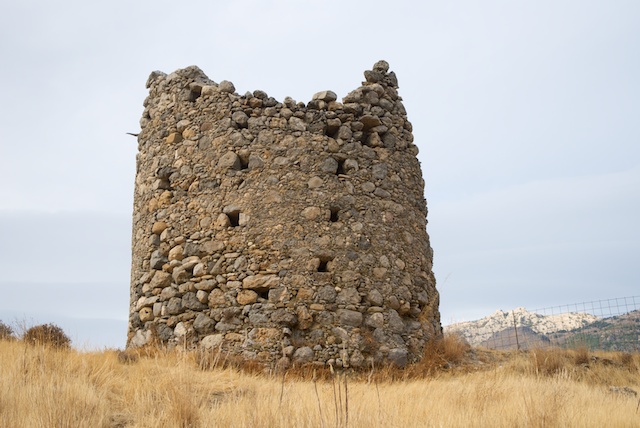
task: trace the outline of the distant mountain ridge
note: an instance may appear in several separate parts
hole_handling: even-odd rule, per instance
[[[465,338],[471,345],[495,349],[528,349],[536,347],[554,345],[566,347],[585,346],[591,349],[632,352],[640,350],[640,310],[634,310],[620,315],[603,318],[587,313],[575,312],[550,315],[544,315],[529,311],[521,307],[508,311],[499,310],[491,315],[475,321],[457,323],[444,327],[445,333],[456,333]]]
[[[496,334],[505,331],[512,331],[515,338],[514,324],[519,329],[526,327],[532,332],[542,335],[546,335],[557,332],[574,330],[588,325],[601,319],[591,314],[574,312],[555,315],[544,315],[527,311],[523,306],[509,311],[499,310],[488,316],[475,321],[457,323],[445,327],[445,332],[456,333],[463,337],[473,346],[479,346]]]
[[[581,344],[593,349],[599,349],[612,351],[636,352],[640,351],[640,310],[635,310],[620,315],[603,318],[585,326],[572,331],[555,333],[549,337],[554,342],[565,346],[568,345]]]

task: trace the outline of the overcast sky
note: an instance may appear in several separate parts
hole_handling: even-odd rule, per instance
[[[9,323],[16,319],[63,323],[77,343],[124,346],[129,295],[130,223],[137,143],[127,132],[138,132],[148,73],[198,65],[213,81],[232,80],[239,93],[260,89],[282,101],[286,95],[305,102],[317,91],[331,89],[341,97],[361,84],[363,71],[384,58],[396,75],[420,153],[429,210],[428,223],[444,323],[480,318],[498,309],[533,308],[640,294],[640,2],[615,0],[459,1],[161,1],[25,1],[0,3],[0,183],[0,319]],[[85,331],[96,322],[96,334]]]

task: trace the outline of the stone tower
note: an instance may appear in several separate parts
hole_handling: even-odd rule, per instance
[[[260,90],[240,96],[230,81],[214,82],[194,65],[168,75],[156,71],[150,75],[139,137],[134,201],[131,299],[128,347],[154,343],[212,349],[275,366],[310,363],[355,367],[388,361],[400,366],[420,358],[426,342],[440,336],[439,298],[432,272],[432,251],[426,229],[427,212],[423,181],[409,121],[397,90],[397,78],[384,60],[364,73],[366,81],[339,102],[334,91],[320,91],[306,104],[287,98],[281,103]]]

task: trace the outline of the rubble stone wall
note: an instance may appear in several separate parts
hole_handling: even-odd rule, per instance
[[[306,104],[287,98],[281,103],[260,90],[240,96],[230,81],[213,82],[195,65],[167,75],[156,71],[150,75],[138,143],[134,204],[131,295],[128,347],[153,343],[213,349],[280,367],[308,363],[355,367],[388,361],[400,366],[419,358],[426,343],[441,334],[439,299],[432,270],[432,251],[426,229],[427,212],[423,181],[409,121],[399,95],[396,77],[384,60],[364,73],[366,81],[339,102],[334,91],[320,91]]]

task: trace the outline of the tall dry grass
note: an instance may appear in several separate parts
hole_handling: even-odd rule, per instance
[[[137,354],[123,353],[113,350],[91,353],[29,345],[21,341],[0,341],[0,427],[375,427],[552,427],[556,426],[607,427],[640,427],[639,401],[631,392],[640,390],[640,357],[636,354],[586,354],[582,351],[537,350],[526,353],[500,353],[470,349],[453,337],[426,352],[430,360],[403,371],[374,367],[372,372],[344,373],[308,369],[270,375],[241,371],[229,365],[202,365],[202,354],[156,351]]]

